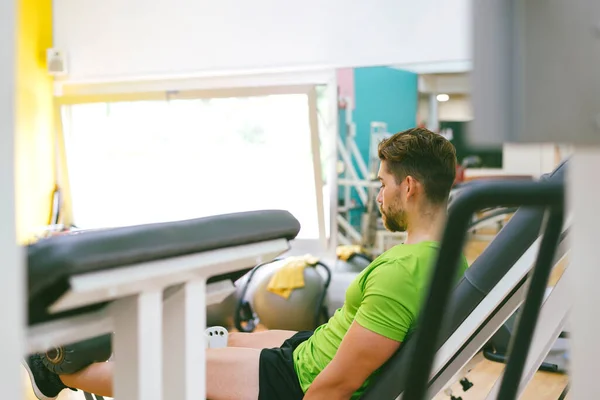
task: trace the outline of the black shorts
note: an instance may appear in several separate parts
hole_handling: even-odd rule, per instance
[[[258,400],[280,400],[278,399],[293,400],[302,399],[304,395],[294,368],[293,353],[297,346],[312,336],[313,331],[302,331],[297,333],[285,341],[279,348],[265,349],[261,351],[259,365],[259,395]]]

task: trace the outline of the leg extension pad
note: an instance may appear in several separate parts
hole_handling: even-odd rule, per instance
[[[43,355],[42,360],[45,366],[51,371],[59,375],[72,374],[80,371],[94,363],[107,361],[112,356],[112,334],[107,334],[83,341],[49,350]],[[207,348],[218,348],[227,347],[228,339],[228,333],[225,328],[216,326],[206,329],[205,334]]]
[[[51,371],[59,375],[66,374],[72,374],[82,370],[88,366],[94,363],[107,361],[112,356],[112,334],[107,334],[79,342],[52,349],[46,352],[42,359],[45,366]]]

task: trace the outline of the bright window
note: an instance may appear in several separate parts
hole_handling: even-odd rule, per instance
[[[85,229],[132,225],[177,220],[259,209],[284,209],[290,211],[300,222],[302,226],[298,239],[319,239],[319,231],[307,94],[290,94],[249,97],[96,103],[65,106],[65,138],[75,224]]]

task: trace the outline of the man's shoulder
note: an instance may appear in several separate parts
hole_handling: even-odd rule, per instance
[[[386,254],[384,253],[373,261],[372,268],[365,278],[370,280],[375,279],[379,280],[386,279],[394,280],[400,277],[409,278],[411,274],[410,271],[412,270],[411,266],[414,265],[416,259],[414,255],[409,253],[405,254]]]
[[[402,244],[395,246],[383,253],[373,261],[373,265],[372,278],[386,277],[395,278],[402,277],[420,280],[425,278],[435,261],[435,257],[439,249],[438,243],[434,242],[425,242],[412,245],[406,245]]]
[[[399,267],[404,268],[411,267],[420,262],[433,259],[438,250],[438,245],[434,242],[428,242],[411,245],[400,244],[393,247],[383,253],[375,259],[374,263],[381,266]]]

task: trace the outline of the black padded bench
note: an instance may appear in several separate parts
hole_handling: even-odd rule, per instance
[[[221,301],[234,290],[233,282],[257,264],[268,261],[289,250],[289,243],[299,232],[300,224],[288,211],[266,210],[231,214],[181,221],[84,232],[44,239],[27,247],[29,329],[28,352],[41,352],[51,347],[74,342],[114,331],[113,347],[116,359],[115,398],[148,400],[163,390],[179,399],[204,398],[204,363],[190,363],[190,357],[204,356],[203,337],[207,304]],[[168,298],[164,295],[167,290],[172,290]],[[162,363],[169,366],[163,372]]]

